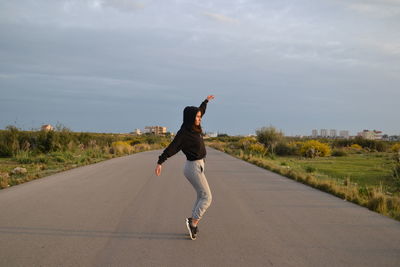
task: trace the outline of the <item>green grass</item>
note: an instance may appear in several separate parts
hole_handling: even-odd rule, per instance
[[[94,163],[114,157],[122,156],[149,150],[162,148],[168,145],[171,140],[170,136],[163,137],[152,135],[134,136],[127,134],[92,133],[80,132],[73,132],[61,125],[57,125],[56,131],[23,131],[14,126],[7,126],[5,130],[0,130],[0,189],[25,182],[58,172],[80,166]],[[13,174],[12,171],[16,167],[24,167],[28,172],[21,174]]]
[[[351,154],[341,157],[324,157],[311,159],[307,158],[291,157],[277,157],[277,161],[285,162],[289,166],[296,169],[302,169],[308,172],[311,172],[308,170],[314,170],[313,172],[342,180],[349,179],[353,182],[358,184],[361,186],[378,186],[382,183],[384,185],[392,186],[393,179],[391,175],[394,164],[392,159],[390,153],[372,153],[368,154]]]
[[[11,186],[19,184],[69,169],[80,166],[101,161],[113,157],[108,154],[97,155],[97,157],[91,157],[84,153],[74,154],[70,152],[51,152],[53,153],[33,155],[26,153],[20,154],[13,158],[0,158],[0,172],[7,173],[9,174],[8,185]],[[11,171],[16,167],[22,167],[27,169],[27,174],[11,174]]]
[[[288,156],[286,157],[254,155],[251,151],[239,149],[234,144],[227,142],[220,142],[220,141],[207,142],[212,147],[261,167],[334,195],[400,221],[400,195],[399,184],[392,175],[393,167],[395,166],[394,153],[378,152],[356,151],[347,153],[338,157],[333,157],[305,158],[297,156]]]
[[[56,151],[44,154],[42,153],[35,153],[27,151],[21,151],[14,157],[4,158],[0,158],[0,189],[30,181],[59,172],[77,167],[99,162],[108,159],[115,157],[122,156],[143,151],[162,148],[160,144],[156,143],[152,145],[144,144],[139,144],[137,148],[133,148],[128,151],[115,151],[115,153],[110,153],[101,148],[89,148],[82,150],[77,149],[73,151]],[[16,167],[26,168],[27,172],[24,174],[12,174],[11,171]],[[8,178],[4,176],[8,174]]]

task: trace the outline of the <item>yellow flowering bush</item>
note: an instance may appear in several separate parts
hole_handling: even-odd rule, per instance
[[[135,152],[140,152],[150,150],[151,146],[151,145],[143,143],[144,144],[135,144],[134,147],[133,146]]]
[[[350,147],[355,150],[362,150],[362,147],[358,144],[352,144]]]
[[[115,141],[117,142],[113,142],[111,146],[110,153],[118,155],[127,154],[128,154],[132,153],[134,149],[133,148],[128,142],[124,141]]]
[[[239,149],[243,149],[244,150],[249,149],[249,146],[258,142],[256,140],[254,137],[244,137],[237,141],[237,146]]]
[[[266,150],[265,146],[259,143],[253,143],[255,144],[251,144],[248,146],[248,150],[253,153],[263,155],[265,155],[266,151]]]
[[[313,158],[316,157],[322,157],[329,156],[331,153],[331,149],[329,145],[320,142],[315,140],[311,140],[304,142],[300,150],[302,156]]]
[[[396,152],[400,152],[400,143],[398,143],[394,144],[391,148],[391,151]]]

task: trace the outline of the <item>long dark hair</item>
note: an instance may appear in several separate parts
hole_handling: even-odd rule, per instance
[[[195,125],[195,123],[193,123],[192,128],[193,131],[198,133],[202,134],[202,129],[201,125]]]

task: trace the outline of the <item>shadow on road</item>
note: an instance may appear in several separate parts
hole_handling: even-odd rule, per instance
[[[189,240],[188,235],[184,233],[166,233],[126,232],[105,231],[101,230],[84,230],[62,229],[41,228],[19,227],[0,227],[0,235],[5,234],[37,235],[52,236],[75,237],[86,237],[105,238],[128,239],[135,239],[160,240]]]

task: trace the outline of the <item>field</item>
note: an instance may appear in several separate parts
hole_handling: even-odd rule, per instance
[[[343,180],[347,179],[361,186],[380,186],[381,184],[391,188],[393,186],[392,169],[394,164],[393,162],[391,153],[378,152],[374,153],[370,153],[350,154],[346,156],[338,157],[323,157],[313,158],[289,157],[276,157],[276,161],[280,162],[281,165],[286,165],[296,169],[301,169],[307,172],[318,174],[316,175],[322,178],[327,177]]]
[[[308,157],[299,154],[299,151],[290,150],[298,155],[279,155],[268,153],[264,146],[249,138],[216,138],[206,141],[209,146],[256,165],[334,195],[341,198],[366,207],[372,210],[400,221],[400,186],[399,179],[394,176],[394,169],[398,167],[399,163],[395,161],[396,152],[384,151],[379,152],[370,149],[339,148],[346,153],[334,153],[339,156],[332,156],[329,152],[326,156]],[[296,142],[298,146],[302,142]]]

